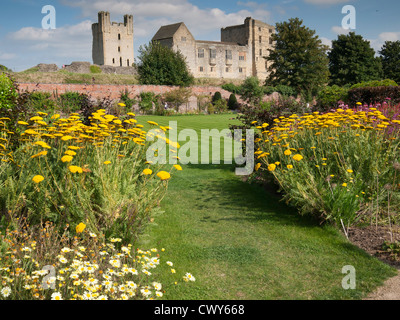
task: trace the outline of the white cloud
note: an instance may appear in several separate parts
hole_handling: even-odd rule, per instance
[[[349,29],[344,29],[343,27],[339,26],[333,26],[331,29],[331,31],[335,33],[337,35],[343,34],[347,34],[353,30]]]
[[[345,3],[350,2],[350,0],[305,0],[303,1],[310,4],[321,5],[331,5]]]
[[[378,38],[369,40],[370,42],[371,47],[378,53],[381,49],[385,41],[396,41],[400,40],[400,32],[383,32],[379,34]]]

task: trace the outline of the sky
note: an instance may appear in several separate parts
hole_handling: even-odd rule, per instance
[[[132,14],[134,21],[134,54],[136,59],[140,46],[148,43],[161,26],[184,21],[196,40],[220,41],[220,28],[244,23],[246,16],[274,25],[296,17],[302,19],[305,26],[313,30],[323,43],[328,45],[341,34],[353,31],[369,41],[377,54],[384,42],[400,40],[400,0],[282,0],[169,0],[60,0],[56,1],[44,0],[7,0],[1,2],[0,21],[0,63],[15,71],[22,71],[35,66],[40,63],[54,63],[60,66],[76,61],[88,61],[92,63],[92,37],[91,24],[97,22],[97,12],[102,11],[110,12],[112,22],[123,22],[124,14]],[[44,6],[53,6],[55,19],[47,20],[50,11],[42,11]],[[350,5],[354,10],[354,14],[342,8]],[[354,22],[350,29],[344,28],[349,22]],[[53,20],[52,28],[45,27]]]

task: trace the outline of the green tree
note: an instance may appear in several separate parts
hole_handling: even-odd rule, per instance
[[[250,105],[258,105],[262,100],[265,94],[263,85],[261,86],[257,77],[252,76],[247,78],[246,78],[242,85],[241,84],[240,94],[243,100],[247,101]]]
[[[379,52],[381,57],[383,73],[385,78],[391,79],[400,84],[400,40],[396,41],[386,41]]]
[[[315,34],[315,31],[308,28],[301,24],[304,22],[298,18],[291,18],[288,22],[276,23],[276,33],[272,35],[272,39],[275,43],[273,49],[269,49],[269,54],[266,58],[268,65],[269,75],[266,80],[266,85],[271,86],[283,85],[291,87],[296,90],[297,94],[302,94],[308,101],[314,94],[315,96],[321,86],[327,83],[329,74],[328,65],[328,61],[326,53],[328,49]]]
[[[185,58],[180,52],[176,52],[169,48],[160,44],[159,42],[155,41],[143,46],[139,48],[138,64],[136,66],[140,84],[166,85],[187,86],[192,84],[194,79],[188,69]]]
[[[332,48],[329,53],[329,68],[331,75],[331,84],[335,84],[341,86],[348,84],[351,85],[357,83],[373,80],[379,80],[382,75],[382,66],[379,58],[375,56],[375,50],[370,46],[370,42],[364,39],[361,35],[356,35],[353,31],[348,34],[346,35],[339,35],[337,40],[332,41]]]

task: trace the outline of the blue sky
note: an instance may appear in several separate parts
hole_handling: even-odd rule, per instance
[[[55,63],[59,66],[76,61],[92,61],[91,48],[92,43],[91,24],[97,21],[97,11],[110,11],[112,21],[121,22],[124,14],[132,14],[134,18],[134,36],[135,58],[139,46],[149,42],[160,26],[183,21],[197,40],[220,40],[220,28],[243,23],[244,19],[249,16],[271,24],[286,21],[291,18],[298,17],[303,20],[303,24],[316,32],[323,42],[329,45],[331,40],[337,39],[338,34],[349,32],[342,28],[342,19],[346,16],[341,12],[344,5],[352,5],[356,10],[356,25],[355,32],[371,42],[371,46],[377,51],[386,40],[400,40],[400,2],[396,0],[280,0],[238,0],[174,0],[170,1],[164,0],[60,0],[56,1],[10,0],[2,2],[2,9],[0,13],[0,63],[16,71],[21,71],[42,63]],[[56,11],[56,30],[47,30],[42,28],[42,20],[46,15],[41,13],[44,5],[53,5]]]

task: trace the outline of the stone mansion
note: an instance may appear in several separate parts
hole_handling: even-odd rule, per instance
[[[215,78],[244,79],[250,76],[255,76],[263,81],[267,76],[267,66],[265,57],[268,53],[268,49],[272,48],[273,44],[271,36],[276,30],[273,26],[248,17],[243,24],[221,28],[221,41],[210,41],[196,40],[183,22],[161,26],[152,39],[176,51],[178,50],[185,56],[190,72],[197,78]],[[93,41],[92,53],[94,65],[131,66],[134,60],[133,53],[133,17],[129,15],[124,15],[124,23],[110,22],[110,16],[108,12],[98,12],[99,22],[92,25]]]

